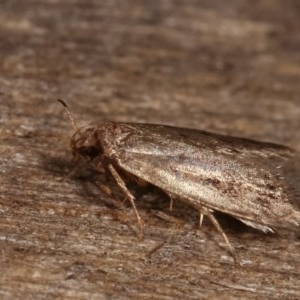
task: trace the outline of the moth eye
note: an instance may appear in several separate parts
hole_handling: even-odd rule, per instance
[[[99,150],[95,147],[89,147],[88,151],[88,155],[92,158],[94,158],[99,155]]]
[[[93,159],[97,156],[99,155],[100,151],[96,147],[92,146],[88,147],[82,147],[78,149],[80,150],[78,150],[80,154],[80,155],[88,157],[91,159]]]

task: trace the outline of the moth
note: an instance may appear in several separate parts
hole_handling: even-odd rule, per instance
[[[200,213],[200,227],[205,216],[209,219],[225,241],[231,254],[237,263],[241,264],[239,256],[229,241],[213,212],[218,211],[229,215],[248,225],[264,232],[273,232],[278,228],[293,228],[300,225],[300,211],[295,208],[292,200],[297,197],[297,192],[291,183],[294,179],[288,174],[287,167],[295,155],[294,151],[285,146],[207,132],[199,130],[152,124],[104,122],[100,124],[78,128],[67,106],[63,100],[57,100],[64,106],[73,125],[75,132],[71,139],[72,154],[78,160],[84,160],[90,162],[96,170],[103,170],[115,179],[118,186],[133,207],[141,234],[143,230],[143,224],[135,203],[135,198],[126,185],[122,174],[127,174],[137,179],[151,184],[163,190],[172,199],[182,201],[194,207]]]

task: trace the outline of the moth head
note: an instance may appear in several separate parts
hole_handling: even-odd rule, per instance
[[[86,126],[88,127],[81,128],[77,130],[74,134],[71,139],[71,144],[72,152],[73,156],[77,159],[81,159],[82,158],[90,161],[102,154],[101,153],[101,147],[98,143],[98,140],[96,135],[96,131],[95,127],[91,126]]]
[[[73,127],[76,130],[71,139],[71,147],[73,156],[78,160],[83,159],[91,161],[96,157],[100,155],[101,149],[100,145],[98,145],[98,141],[96,135],[96,131],[95,127],[91,126],[80,128],[79,129],[77,125],[65,102],[59,98],[58,100],[64,107],[68,115]]]

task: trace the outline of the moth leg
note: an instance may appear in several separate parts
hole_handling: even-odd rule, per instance
[[[79,169],[81,165],[81,161],[77,160],[76,159],[76,163],[74,167],[69,171],[65,177],[68,178],[70,178],[74,176],[75,174],[76,176],[76,174]]]
[[[170,201],[169,210],[172,211],[173,209],[174,200],[172,196],[170,195],[169,194]]]
[[[140,230],[140,238],[144,237],[143,236],[143,225],[142,220],[139,214],[135,204],[135,198],[132,194],[127,188],[125,183],[121,177],[113,166],[114,165],[109,164],[108,167],[112,175],[116,181],[118,185],[130,202],[134,210],[136,217]]]
[[[199,225],[199,227],[201,227],[203,222],[204,214],[200,211]]]
[[[203,213],[208,216],[208,217],[212,223],[218,231],[223,237],[229,249],[229,250],[235,261],[238,265],[242,266],[241,261],[236,251],[230,242],[217,219],[215,217],[208,209],[203,209],[201,213],[203,216]]]

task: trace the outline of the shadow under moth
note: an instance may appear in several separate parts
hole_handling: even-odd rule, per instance
[[[94,125],[78,128],[64,101],[57,100],[64,106],[73,125],[75,132],[71,139],[72,154],[78,160],[85,160],[91,163],[95,170],[103,170],[115,179],[118,186],[124,195],[130,202],[134,210],[141,234],[143,233],[143,223],[135,204],[135,198],[126,186],[121,174],[128,174],[140,180],[151,184],[163,190],[172,199],[182,201],[192,206],[200,212],[200,226],[205,215],[223,237],[236,263],[241,264],[240,258],[214,215],[215,210],[229,215],[252,227],[267,232],[273,232],[278,228],[295,229],[300,223],[300,211],[293,206],[293,199],[297,198],[297,193],[292,183],[296,180],[289,175],[288,169],[295,154],[291,149],[285,146],[212,133],[198,130],[151,124],[104,122],[98,125]]]

